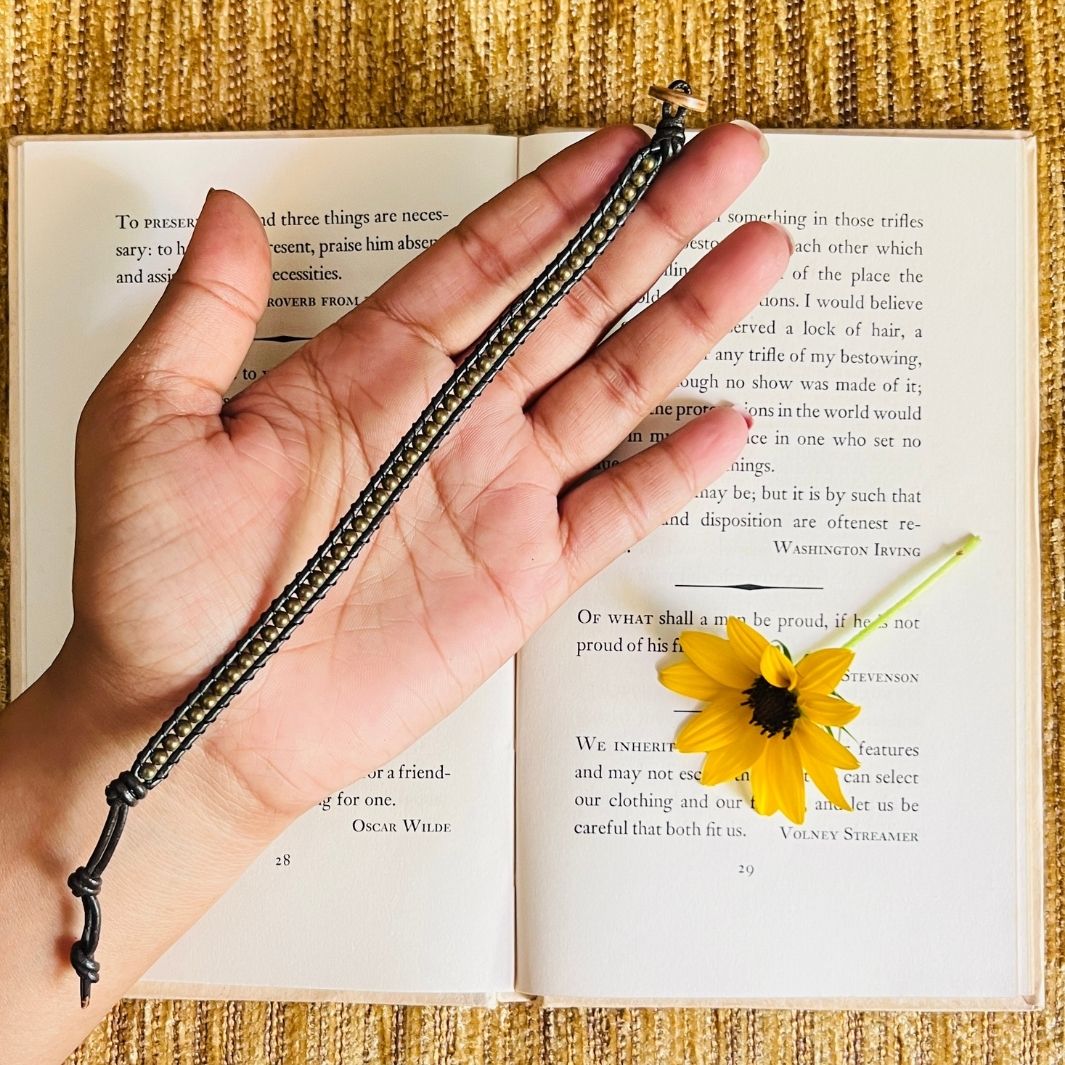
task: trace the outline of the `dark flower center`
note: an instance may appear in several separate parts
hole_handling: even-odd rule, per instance
[[[752,707],[752,714],[749,723],[758,726],[765,735],[772,736],[782,732],[785,739],[789,736],[796,721],[800,716],[795,694],[788,689],[775,686],[760,675],[751,687],[743,691],[748,697],[743,704]]]

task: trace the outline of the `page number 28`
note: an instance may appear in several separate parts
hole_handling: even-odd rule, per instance
[[[749,877],[753,876],[755,869],[754,864],[740,864],[738,868],[738,874]]]

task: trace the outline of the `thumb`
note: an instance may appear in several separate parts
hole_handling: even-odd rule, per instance
[[[269,247],[262,224],[252,207],[236,193],[211,189],[203,206],[184,257],[150,317],[107,375],[111,384],[130,387],[145,397],[160,401],[171,416],[175,411],[192,414],[217,413],[222,395],[232,382],[246,356],[267,301],[270,286]],[[144,405],[145,420],[150,422],[161,406],[154,401]]]

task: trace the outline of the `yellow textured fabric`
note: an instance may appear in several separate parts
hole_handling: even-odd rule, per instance
[[[671,3],[666,0],[396,0],[291,2],[287,0],[0,0],[0,136],[18,133],[409,126],[490,122],[506,132],[527,132],[539,124],[584,125],[648,118],[647,83],[683,76],[712,101],[709,121],[741,116],[766,126],[1031,127],[1040,137],[1042,316],[1044,601],[1048,1008],[1037,1015],[675,1010],[411,1009],[333,1005],[150,1002],[121,1003],[70,1060],[81,1065],[172,1062],[178,1065],[489,1061],[511,1063],[621,1060],[641,1065],[676,1062],[776,1065],[979,1063],[1048,1065],[1063,1060],[1063,761],[1060,737],[1065,577],[1065,458],[1061,449],[1065,268],[1062,59],[1065,0],[726,0]],[[1,532],[3,594],[9,582],[6,526]]]

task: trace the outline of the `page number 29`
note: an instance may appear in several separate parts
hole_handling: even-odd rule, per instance
[[[738,868],[739,875],[750,877],[754,875],[754,864],[740,864]]]

